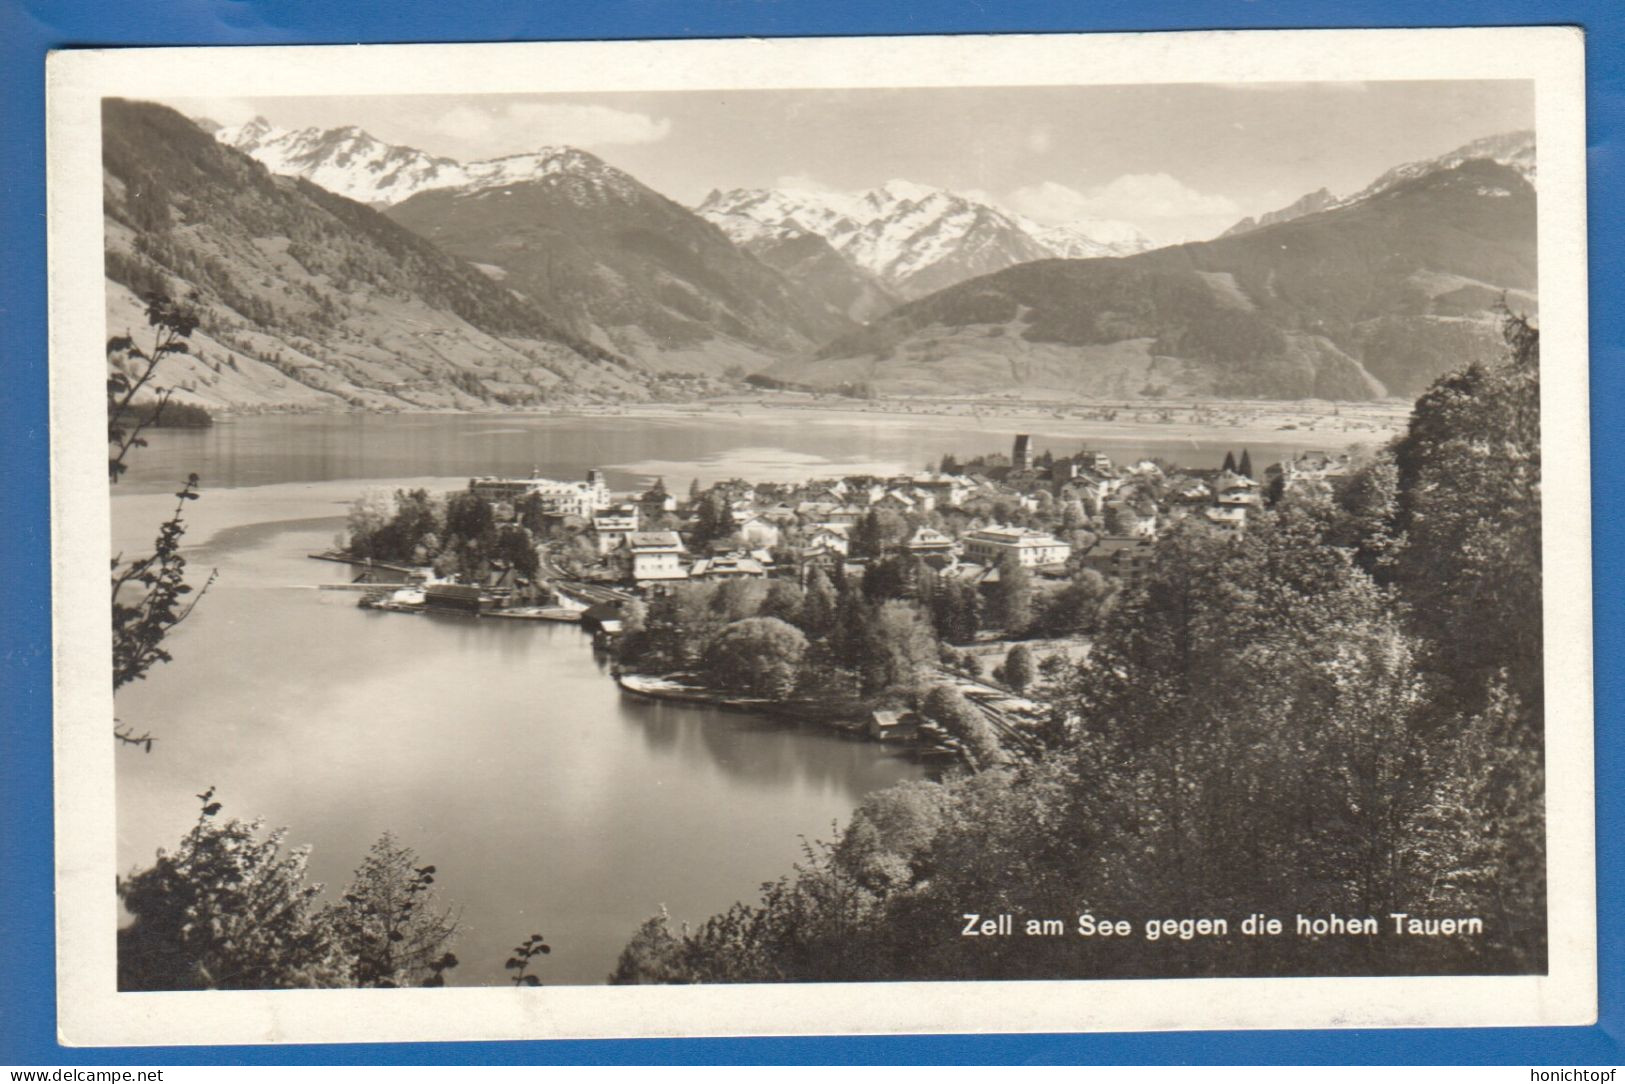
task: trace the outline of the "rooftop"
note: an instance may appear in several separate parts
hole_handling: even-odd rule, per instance
[[[668,549],[681,550],[682,544],[680,536],[675,531],[655,531],[651,532],[633,532],[628,536],[629,544],[635,549]]]

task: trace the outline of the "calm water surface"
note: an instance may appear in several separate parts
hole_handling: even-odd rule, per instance
[[[629,487],[663,474],[674,487],[698,476],[709,480],[739,474],[757,480],[807,477],[865,470],[916,470],[950,452],[961,458],[1010,449],[1012,432],[1034,433],[1036,448],[1065,453],[1087,446],[1104,450],[1122,462],[1155,455],[1188,466],[1214,467],[1248,441],[1222,430],[1167,426],[1101,428],[1066,420],[872,415],[806,410],[732,415],[725,412],[685,416],[394,415],[322,415],[227,418],[209,429],[155,431],[150,446],[133,454],[121,491],[173,488],[175,478],[195,469],[208,487],[240,487],[292,482],[497,474],[526,475],[534,468],[556,477],[575,477],[590,467],[606,467],[611,486]],[[1249,442],[1254,462],[1261,467],[1290,453],[1352,439],[1337,433],[1282,433],[1275,439]]]
[[[804,837],[828,837],[868,792],[925,774],[914,762],[871,744],[760,717],[635,701],[620,694],[585,636],[570,626],[388,614],[358,610],[353,595],[314,588],[347,579],[347,569],[305,558],[328,544],[342,521],[332,501],[301,519],[246,489],[216,499],[240,504],[232,524],[189,551],[197,567],[218,567],[219,581],[171,642],[175,659],[119,694],[119,715],[159,734],[155,753],[121,750],[117,760],[120,868],[149,864],[157,847],[174,845],[196,816],[195,794],[215,785],[228,814],[287,827],[290,844],[312,844],[311,874],[337,893],[374,839],[388,829],[438,867],[442,895],[461,909],[460,984],[502,983],[507,949],[538,931],[555,947],[542,972],[547,983],[601,983],[636,926],[664,904],[678,921],[701,921],[790,869]],[[602,464],[614,486],[630,487],[662,473],[677,487],[693,476],[800,477],[850,470],[915,468],[949,450],[961,455],[1007,448],[1009,432],[969,428],[966,419],[891,423],[885,418],[585,418],[454,416],[309,416],[226,420],[207,432],[158,432],[135,456],[119,494],[160,492],[194,469],[212,489],[356,481],[356,488],[400,478],[530,472],[569,477]],[[1227,450],[1222,442],[1172,437],[1159,441],[1094,440],[1117,456],[1158,454],[1203,465]],[[1273,454],[1270,446],[1253,445],[1255,461]]]
[[[153,754],[120,750],[118,783],[120,868],[149,864],[155,848],[177,842],[197,812],[193,795],[213,784],[229,813],[289,828],[289,842],[312,844],[312,877],[338,889],[380,832],[392,831],[438,867],[442,894],[462,907],[459,983],[502,982],[506,950],[534,931],[546,934],[555,949],[542,973],[548,983],[601,983],[636,926],[665,903],[675,918],[700,921],[790,869],[802,834],[826,836],[868,792],[922,774],[917,765],[863,742],[749,715],[649,703],[622,696],[584,635],[573,626],[376,613],[357,609],[354,595],[295,585],[343,580],[345,569],[302,556],[326,543],[335,524],[322,521],[249,527],[193,553],[198,562],[220,568],[220,580],[174,640],[174,661],[119,695],[119,716],[148,725],[161,737]]]

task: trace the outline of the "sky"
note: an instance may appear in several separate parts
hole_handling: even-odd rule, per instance
[[[1393,165],[1440,155],[1481,136],[1533,127],[1533,84],[1523,81],[1174,84],[1005,88],[693,91],[655,93],[252,98],[170,100],[181,111],[231,125],[261,115],[282,128],[358,126],[380,139],[468,162],[563,143],[590,151],[678,202],[695,205],[713,188],[772,187],[858,191],[898,178],[978,196],[1048,224],[1095,217],[1131,222],[1159,244],[1212,237],[1246,216],[1279,208],[1323,186],[1340,195],[1356,192]]]

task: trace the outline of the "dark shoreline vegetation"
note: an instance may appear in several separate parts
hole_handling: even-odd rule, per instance
[[[869,561],[862,575],[818,571],[797,580],[687,584],[626,604],[616,658],[630,672],[689,675],[736,694],[915,711],[944,730],[959,756],[940,781],[902,784],[871,795],[832,840],[806,844],[803,861],[749,902],[690,926],[660,912],[632,934],[610,982],[654,983],[1297,975],[1512,974],[1546,969],[1538,334],[1523,318],[1507,318],[1505,363],[1471,365],[1442,377],[1417,400],[1407,432],[1334,483],[1284,492],[1240,534],[1180,520],[1160,535],[1136,583],[1121,588],[1081,565],[1043,592],[1008,564],[986,596],[947,583],[897,547],[913,524],[872,515],[852,528],[852,553]],[[180,853],[119,882],[134,922],[119,933],[122,989],[418,984],[441,974],[333,966],[344,907],[317,906],[298,851],[282,857],[279,835],[258,842],[258,825],[216,824],[208,791],[202,818]],[[522,506],[508,525],[470,493],[439,502],[420,490],[353,510],[348,540],[356,556],[412,562],[473,581],[503,571],[536,585],[545,578],[538,552],[568,573],[588,564],[587,540]],[[1011,653],[997,678],[1044,707],[1020,733],[993,731],[950,680],[979,670],[963,647],[991,629],[1010,639],[1089,636],[1086,661]],[[1063,920],[1065,937],[964,937],[963,914]],[[1391,914],[1481,919],[1483,935],[1408,936],[1392,933]],[[1377,918],[1379,935],[1292,936],[1297,915]],[[725,489],[695,493],[697,545],[730,536]],[[1147,919],[1227,918],[1228,937],[1145,938]],[[174,920],[178,900],[187,914],[255,915],[266,901],[283,900],[275,930],[234,918],[225,932]],[[1091,524],[1006,507],[990,518],[1088,533]],[[1080,914],[1132,923],[1132,937],[1079,937],[1074,927]],[[1258,911],[1286,922],[1286,936],[1238,936],[1239,921]],[[246,869],[185,859],[214,847],[253,859]],[[514,981],[534,985],[525,954]]]
[[[132,404],[128,411],[128,422],[143,428],[210,428],[213,424],[213,416],[207,408],[196,404],[166,400],[150,400]]]
[[[1418,400],[1408,432],[1329,494],[1283,502],[1239,539],[1177,528],[1159,541],[1146,579],[1108,612],[1087,663],[1054,677],[1041,694],[1054,714],[1046,749],[937,782],[903,784],[871,796],[834,840],[807,846],[804,861],[760,896],[690,928],[657,914],[627,944],[612,983],[1182,976],[1542,973],[1546,958],[1542,678],[1540,586],[1538,334],[1522,319],[1507,320],[1508,363],[1471,366],[1442,378]],[[1375,916],[1380,935],[1236,937],[1240,921],[1256,911],[1276,917]],[[1064,937],[968,938],[958,921],[965,913],[1063,919]],[[1393,913],[1481,918],[1483,936],[1405,936],[1391,932]],[[1232,936],[1188,941],[1144,937],[1146,919],[1227,917]],[[1132,922],[1133,937],[1080,937],[1073,929],[1080,914]]]

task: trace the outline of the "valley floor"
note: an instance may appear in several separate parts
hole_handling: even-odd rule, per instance
[[[812,413],[848,424],[861,417],[876,417],[876,423],[895,428],[901,426],[939,427],[944,418],[964,418],[970,427],[992,433],[1028,432],[1051,437],[1081,436],[1120,439],[1222,439],[1236,443],[1311,443],[1340,448],[1356,444],[1380,444],[1404,429],[1411,405],[1401,400],[1341,403],[1318,400],[1062,401],[944,397],[889,398],[869,400],[790,393],[713,398],[689,404],[645,404],[569,410],[573,414],[603,414],[632,417],[737,416],[755,423],[777,420],[799,425]]]

